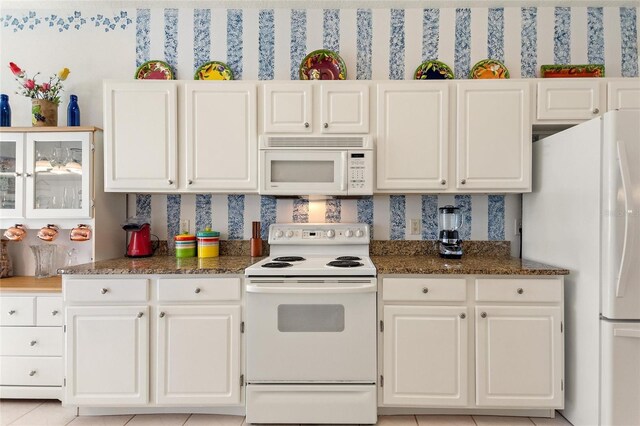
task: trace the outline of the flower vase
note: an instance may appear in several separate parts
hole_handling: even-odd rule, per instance
[[[32,125],[36,127],[45,126],[57,126],[58,120],[58,105],[52,101],[41,99],[32,99]]]

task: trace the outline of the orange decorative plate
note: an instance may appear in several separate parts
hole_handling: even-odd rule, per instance
[[[585,65],[542,65],[540,69],[540,76],[543,78],[568,78],[591,77],[604,77],[605,73],[604,64],[587,64]]]
[[[469,78],[474,79],[509,79],[509,72],[505,65],[501,62],[497,60],[491,59],[486,59],[478,62],[473,66],[469,74]]]

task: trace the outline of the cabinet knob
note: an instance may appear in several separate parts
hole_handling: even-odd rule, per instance
[[[594,108],[593,110],[593,114],[598,114],[600,112],[599,108]]]
[[[56,316],[59,312],[58,310],[54,310],[51,312],[52,316]]]
[[[25,176],[28,177],[32,177],[32,173],[25,173]]]
[[[169,178],[168,183],[169,185],[173,185],[174,181],[170,179]]]
[[[159,317],[162,318],[165,316],[165,312],[160,312]]]
[[[328,123],[324,123],[323,126],[325,129],[329,127]]]
[[[483,312],[480,314],[481,318],[485,318],[487,317],[487,313],[485,312]]]
[[[518,294],[523,294],[524,292],[525,291],[521,288],[518,288],[517,291]]]
[[[32,346],[32,347],[36,345],[37,343],[37,341],[36,340],[32,340],[31,342],[30,340],[30,346]]]
[[[188,185],[192,185],[193,184],[193,180],[189,179],[188,181]]]
[[[305,122],[304,125],[305,128],[309,128],[310,126],[311,125],[307,122]]]
[[[447,181],[444,179],[443,178],[440,182],[441,185],[446,185]]]
[[[22,173],[18,172],[15,172],[14,175],[15,177],[19,177],[22,176]]]
[[[201,289],[200,288],[196,288],[195,291],[196,295],[197,294],[201,292]]]
[[[144,314],[143,312],[139,312],[137,315],[137,318],[142,318]]]
[[[9,312],[8,310],[8,315],[12,315],[16,313],[16,311],[14,310],[10,310]]]
[[[28,373],[29,375],[30,376],[34,376],[36,374],[36,370],[32,370]]]
[[[466,184],[466,179],[462,179],[461,182],[462,185]]]
[[[104,295],[104,294],[108,293],[109,290],[106,288],[102,288],[100,291],[100,293]]]
[[[466,314],[464,313],[462,313],[458,316],[462,319],[465,319],[466,318]]]
[[[429,292],[429,289],[426,287],[425,286],[422,290],[422,292],[426,294],[427,293]]]

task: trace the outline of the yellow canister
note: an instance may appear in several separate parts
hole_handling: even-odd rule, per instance
[[[204,231],[197,232],[197,245],[198,257],[201,258],[215,257],[219,256],[219,239],[220,233],[216,231],[211,231],[211,228],[207,227]]]

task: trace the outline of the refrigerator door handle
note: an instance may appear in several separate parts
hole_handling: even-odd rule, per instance
[[[632,261],[631,257],[633,253],[637,253],[636,243],[637,227],[632,204],[633,196],[631,193],[631,179],[625,145],[623,141],[617,141],[618,161],[621,177],[624,199],[625,213],[624,211],[625,223],[624,239],[620,266],[617,279],[616,292],[616,297],[624,297],[626,291],[626,287],[629,280],[627,276]]]

